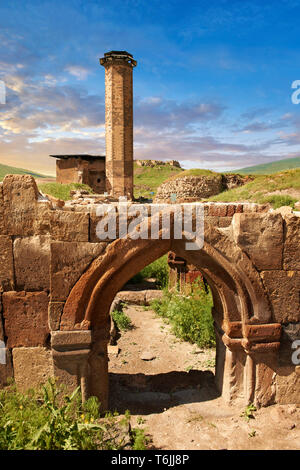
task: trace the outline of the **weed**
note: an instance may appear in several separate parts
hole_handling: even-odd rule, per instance
[[[114,310],[111,315],[114,322],[117,328],[124,331],[132,329],[133,327],[132,323],[129,317],[122,311],[120,311]]]
[[[17,392],[14,385],[0,391],[0,450],[116,450],[124,448],[125,442],[120,437],[120,429],[121,423],[116,415],[108,414],[102,419],[99,414],[99,403],[96,397],[89,398],[85,403],[81,403],[81,395],[78,387],[71,395],[63,396],[63,388],[56,385],[54,380],[49,380],[47,384],[40,388],[23,393]],[[134,432],[130,437],[134,443],[137,437]],[[130,416],[125,416],[128,422]]]
[[[213,319],[211,314],[212,300],[211,293],[206,294],[203,289],[194,290],[190,296],[186,297],[180,294],[174,293],[170,293],[165,289],[163,298],[159,300],[154,300],[151,305],[156,314],[168,320],[171,326],[171,332],[180,339],[194,343],[199,347],[213,347],[215,344],[215,336],[213,324]]]
[[[255,419],[255,417],[252,413],[256,411],[256,407],[252,403],[248,405],[247,405],[245,409],[241,414],[240,416],[246,419],[247,423],[248,421],[249,423],[250,419]]]

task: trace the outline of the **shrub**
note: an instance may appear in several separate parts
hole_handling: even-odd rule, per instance
[[[127,330],[132,329],[132,324],[130,318],[122,311],[114,310],[111,315],[116,326],[119,330]]]
[[[296,201],[298,200],[288,195],[270,195],[270,196],[263,198],[262,202],[267,202],[271,204],[274,209],[276,209],[283,206],[291,206],[293,209]]]
[[[171,324],[173,333],[178,337],[186,341],[197,344],[200,347],[213,347],[215,344],[215,336],[213,324],[213,319],[211,314],[212,300],[211,293],[206,294],[203,288],[194,288],[191,296],[186,296],[176,293],[170,293],[165,290],[163,299],[159,300],[154,300],[150,305],[158,315],[164,318]]]
[[[54,380],[49,380],[47,384],[40,389],[30,391],[24,394],[16,391],[13,386],[0,391],[0,450],[119,450],[125,448],[132,448],[136,445],[142,446],[142,431],[138,436],[130,431],[130,414],[126,413],[125,417],[121,420],[115,415],[107,415],[101,418],[99,414],[99,403],[96,397],[92,397],[84,403],[81,402],[79,387],[69,396],[62,397],[63,389],[56,386]]]

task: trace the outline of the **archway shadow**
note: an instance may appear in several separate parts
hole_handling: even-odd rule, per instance
[[[123,413],[129,409],[132,414],[136,414],[145,415],[155,413],[160,413],[172,407],[190,403],[197,403],[217,399],[220,395],[215,385],[214,374],[210,371],[192,370],[188,372],[176,371],[151,375],[147,375],[142,373],[134,374],[109,373],[110,387],[110,398],[109,409]]]

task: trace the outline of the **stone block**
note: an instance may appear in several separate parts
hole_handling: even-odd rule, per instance
[[[106,246],[106,243],[91,243],[69,242],[53,242],[51,245],[51,278],[50,283],[51,301],[65,301],[74,285],[93,260],[99,256],[104,250]]]
[[[221,204],[211,204],[209,207],[209,215],[211,216],[226,217],[227,215],[227,204],[223,204],[225,203]]]
[[[1,388],[6,385],[7,385],[9,379],[13,378],[14,374],[12,360],[11,350],[6,348],[6,351],[5,364],[0,363],[0,388]]]
[[[56,210],[51,213],[51,234],[53,239],[57,240],[73,242],[75,241],[80,242],[89,242],[89,214],[85,213],[69,211]]]
[[[14,290],[14,274],[13,257],[12,240],[10,236],[0,235],[0,292],[5,291]]]
[[[242,213],[240,214],[235,214],[232,220],[232,230],[234,241],[250,258],[258,270],[269,270],[282,269],[283,234],[283,221],[280,214],[270,213],[265,214],[255,213]]]
[[[219,220],[219,226],[220,228],[224,228],[230,226],[232,221],[232,217],[231,217],[225,216],[227,217],[220,217]]]
[[[8,175],[4,178],[3,185],[3,202],[5,233],[11,235],[29,235],[33,234],[33,225],[35,218],[35,208],[38,198],[39,193],[34,178],[29,175]]]
[[[275,322],[284,323],[300,321],[299,295],[300,285],[300,271],[263,271],[261,275],[264,285],[271,302],[273,310],[273,319]]]
[[[283,268],[286,270],[300,270],[300,249],[299,251],[300,243],[300,217],[292,216],[284,218],[285,236],[284,248],[283,257]]]
[[[48,320],[48,296],[46,292],[23,292],[5,292],[3,295],[3,313],[5,333],[7,337],[7,347],[11,348],[27,346],[30,347],[41,346],[45,346],[49,335]]]
[[[276,402],[282,404],[288,404],[292,403],[296,404],[300,404],[300,392],[299,394],[300,386],[300,376],[295,369],[295,367],[286,367],[277,369],[276,382]]]
[[[53,362],[51,352],[51,350],[44,347],[18,347],[13,349],[12,355],[13,359],[14,376],[17,389],[24,392],[30,388],[36,387],[47,382],[48,379],[54,376]]]
[[[65,302],[49,302],[48,313],[48,323],[50,331],[55,330],[59,330],[61,317],[62,315]]]
[[[51,335],[51,342],[52,348],[58,351],[68,351],[85,350],[90,348],[92,338],[90,330],[79,330],[77,331],[53,331]]]
[[[35,236],[15,239],[13,248],[15,264],[16,288],[19,290],[33,291],[50,290],[50,235],[37,235]]]

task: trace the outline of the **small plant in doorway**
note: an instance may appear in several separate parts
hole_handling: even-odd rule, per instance
[[[124,331],[132,329],[133,327],[132,323],[129,317],[122,311],[120,311],[114,310],[111,315],[113,320],[115,324],[118,329]]]

